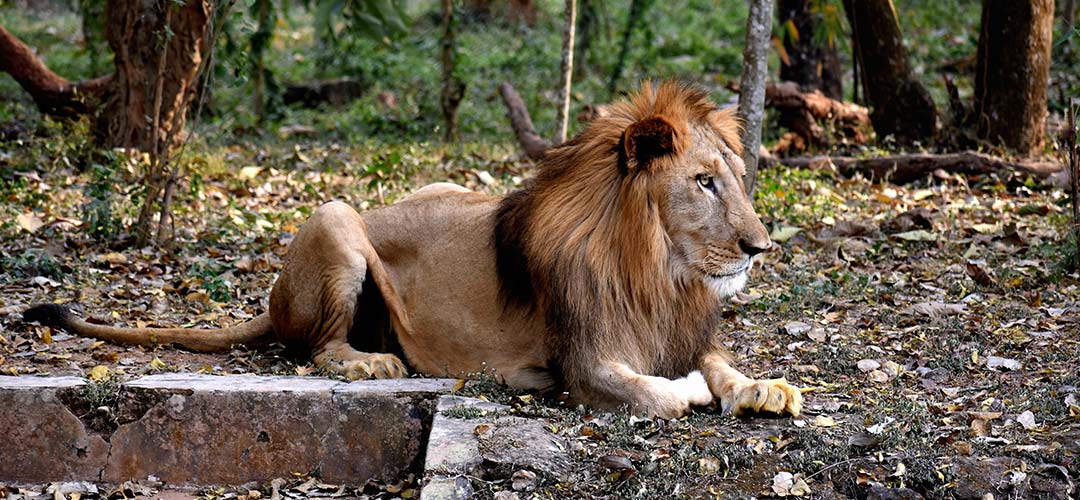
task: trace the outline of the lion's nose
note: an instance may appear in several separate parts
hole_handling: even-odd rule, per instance
[[[769,240],[765,240],[764,243],[760,242],[749,242],[743,238],[738,241],[741,250],[745,253],[752,257],[759,254],[773,250],[774,244]]]

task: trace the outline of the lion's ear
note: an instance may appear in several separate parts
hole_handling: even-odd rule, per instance
[[[675,129],[667,120],[659,116],[655,116],[635,122],[624,131],[623,144],[628,166],[632,163],[636,167],[648,166],[654,159],[674,152],[675,144]]]

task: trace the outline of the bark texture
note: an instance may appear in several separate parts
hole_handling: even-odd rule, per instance
[[[875,129],[880,136],[891,135],[903,144],[924,140],[934,136],[936,121],[936,108],[927,90],[912,74],[900,27],[892,0],[843,0],[846,15],[852,30],[864,93],[872,108],[871,119]]]
[[[787,62],[781,61],[780,80],[796,82],[805,93],[820,90],[823,95],[832,99],[839,100],[843,98],[842,83],[842,69],[836,48],[815,40],[815,34],[820,28],[820,20],[817,13],[813,12],[811,0],[779,0],[777,8],[777,20],[786,33],[788,24],[794,27],[794,33],[790,33],[782,39],[784,50],[787,55]]]
[[[739,97],[738,114],[744,123],[741,137],[743,144],[743,159],[746,169],[744,184],[748,194],[752,197],[757,171],[757,164],[760,145],[765,101],[768,50],[771,38],[773,0],[751,0],[747,22],[743,56],[743,68],[740,83],[741,92]]]
[[[551,143],[537,133],[527,109],[519,95],[511,84],[503,81],[499,88],[499,92],[507,109],[508,116],[514,131],[526,154],[530,159],[537,160],[543,158],[545,151],[551,147]]]
[[[166,151],[178,142],[186,121],[185,114],[198,86],[197,78],[203,60],[210,49],[207,37],[213,5],[207,0],[188,0],[183,5],[167,0],[147,2],[140,0],[109,0],[105,11],[106,38],[114,54],[115,72],[106,93],[106,100],[99,115],[96,129],[99,143],[105,147],[131,147],[146,151]]]
[[[559,107],[557,111],[555,139],[560,143],[565,142],[567,137],[568,121],[571,93],[573,67],[574,61],[574,47],[576,20],[576,0],[565,0],[565,16],[563,38],[563,45],[560,74],[561,78],[559,90]]]
[[[1040,150],[1044,141],[1044,125],[1047,114],[1047,93],[1051,55],[1054,0],[984,0],[976,70],[975,93],[975,113],[977,134],[982,139],[1003,145],[1021,154],[1034,155]]]
[[[52,71],[41,62],[31,48],[0,25],[0,71],[8,73],[30,95],[41,112],[55,117],[72,117],[88,113],[94,110],[112,77],[109,75],[85,81],[71,82]]]
[[[457,110],[466,90],[466,85],[456,76],[456,24],[452,0],[442,0],[442,11],[443,35],[441,39],[441,60],[442,78],[441,107],[444,121],[443,140],[449,142],[458,138],[457,115]]]

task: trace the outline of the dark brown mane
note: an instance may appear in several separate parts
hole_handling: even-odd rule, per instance
[[[709,127],[738,153],[738,125],[731,114],[717,110],[701,89],[677,83],[645,84],[639,92],[610,106],[609,111],[572,140],[549,151],[526,186],[503,199],[496,214],[494,237],[502,292],[508,305],[524,306],[545,314],[553,349],[563,355],[564,364],[574,364],[576,351],[605,352],[616,350],[642,373],[675,372],[689,367],[713,325],[717,304],[702,284],[685,282],[670,270],[668,241],[655,203],[648,201],[649,174],[640,169],[630,170],[623,150],[624,133],[632,125],[658,116],[675,129],[673,149],[659,164],[677,160],[690,145],[692,127]]]

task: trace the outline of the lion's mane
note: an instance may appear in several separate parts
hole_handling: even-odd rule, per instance
[[[736,154],[741,153],[738,123],[731,112],[717,110],[702,90],[678,83],[645,84],[639,92],[616,104],[572,140],[549,151],[536,167],[535,176],[523,188],[505,197],[496,213],[495,241],[502,292],[506,302],[527,306],[536,314],[545,314],[548,342],[566,387],[573,390],[598,356],[611,355],[640,373],[672,377],[686,375],[707,346],[719,312],[719,302],[703,283],[684,279],[671,258],[670,240],[665,232],[657,200],[651,199],[650,172],[673,165],[690,145],[695,127],[714,130]],[[674,127],[674,144],[647,165],[639,165],[624,153],[625,133],[631,125],[658,116]]]

